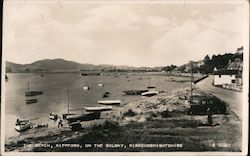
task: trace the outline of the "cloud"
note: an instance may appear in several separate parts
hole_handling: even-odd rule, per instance
[[[146,17],[146,19],[151,25],[159,27],[163,27],[169,24],[170,23],[166,18],[158,16],[150,16]]]
[[[202,58],[207,54],[221,53],[231,51],[242,45],[245,23],[241,17],[247,17],[244,13],[247,9],[242,7],[226,6],[222,10],[211,5],[190,5],[184,9],[182,5],[154,4],[110,4],[81,3],[76,1],[67,3],[62,3],[58,4],[54,2],[48,3],[39,3],[34,1],[27,3],[19,3],[12,1],[5,10],[4,20],[4,50],[8,60],[18,63],[30,63],[40,59],[51,58],[63,58],[76,61],[83,63],[106,64],[126,64],[140,66],[149,66],[175,64],[179,65],[185,63],[189,60],[197,60]]]
[[[224,13],[212,15],[212,19],[211,22],[208,23],[211,29],[225,33],[233,33],[231,34],[236,35],[243,32],[241,31],[243,30],[247,20],[244,19],[245,16],[246,18],[246,14],[244,14],[244,10],[246,10],[242,7],[237,7],[235,10],[226,12]]]
[[[112,29],[117,28],[115,29],[129,30],[134,31],[132,30],[137,30],[141,29],[138,26],[138,25],[140,21],[140,17],[132,12],[128,7],[125,7],[121,5],[103,5],[89,10],[85,13],[89,16],[80,23],[84,27],[93,27],[98,30],[101,26],[102,29]],[[110,27],[110,25],[113,25],[114,27]]]
[[[159,56],[165,57],[167,62],[171,64],[181,64],[184,62],[181,60],[198,60],[203,58],[207,54],[211,55],[221,53],[231,52],[235,52],[236,48],[242,45],[244,41],[244,33],[246,29],[244,29],[245,25],[241,17],[245,17],[242,9],[238,8],[236,10],[232,10],[225,12],[219,13],[212,16],[210,20],[206,20],[201,18],[195,19],[189,19],[184,21],[177,26],[172,29],[166,31],[163,36],[159,38],[152,44],[151,48],[154,53]]]

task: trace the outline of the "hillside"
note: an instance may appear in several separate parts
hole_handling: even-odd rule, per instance
[[[205,56],[203,60],[195,61],[193,61],[193,72],[197,72],[205,74],[210,73],[212,73],[214,68],[221,69],[226,69],[231,67],[229,66],[241,66],[243,59],[243,53],[235,52],[237,53],[228,53],[221,55],[222,54],[217,55],[213,55],[210,59],[209,55]],[[184,72],[184,73],[192,71],[191,70],[191,68],[190,63],[187,63],[178,67],[173,70],[175,72]]]
[[[69,71],[120,71],[118,72],[127,71],[161,71],[163,70],[169,72],[174,72],[188,73],[192,70],[189,62],[178,67],[174,65],[162,67],[160,66],[151,68],[149,67],[135,67],[124,65],[118,65],[120,66],[104,64],[99,65],[87,64],[88,63],[83,64],[72,61],[61,59],[47,59],[43,60],[40,60],[30,64],[18,64],[6,61],[6,72],[46,72]],[[236,53],[228,53],[221,55],[214,55],[210,58],[208,55],[204,57],[204,59],[197,61],[193,61],[193,72],[197,73],[197,72],[205,74],[212,73],[214,68],[221,69],[225,69],[231,66],[230,63],[236,60],[241,60],[233,64],[242,64],[243,56],[243,52],[239,52],[238,49],[243,50],[243,47],[237,49]]]
[[[40,60],[30,64],[17,64],[10,62],[7,61],[6,64],[6,72],[29,72],[48,71],[80,71],[78,70],[83,69],[88,70],[86,69],[92,70],[96,67],[95,66],[90,64],[81,64],[76,62],[59,59],[49,60],[51,59],[47,59],[43,60]]]
[[[122,65],[124,66],[108,65],[104,64],[100,65],[87,64],[83,64],[72,61],[65,60],[63,59],[54,59],[52,60],[48,59],[44,59],[46,60],[41,60],[34,62],[30,64],[18,64],[6,61],[6,72],[48,72],[67,71],[114,71],[118,71],[137,70],[141,70],[152,69],[148,67],[136,67],[128,66]]]

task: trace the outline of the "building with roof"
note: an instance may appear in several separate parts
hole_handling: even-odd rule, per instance
[[[240,73],[239,75],[239,70],[227,70],[223,69],[225,70],[220,70],[214,71],[214,80],[213,82],[215,86],[230,85],[237,85],[237,83],[242,83],[242,81],[240,80],[238,80]]]
[[[228,65],[225,67],[229,70],[241,70],[242,72],[243,68],[243,62],[240,58],[236,58],[232,63],[231,60],[229,60]]]

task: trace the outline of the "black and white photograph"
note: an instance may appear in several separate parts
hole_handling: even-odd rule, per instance
[[[130,155],[136,154],[207,155],[247,155],[248,139],[248,131],[249,59],[249,1],[245,0],[141,0],[30,0],[4,0],[3,5],[2,67],[1,108],[1,155],[34,155],[39,154],[58,155],[86,155],[90,154],[105,155]]]

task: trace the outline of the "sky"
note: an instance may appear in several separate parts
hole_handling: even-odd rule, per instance
[[[4,4],[3,25],[3,52],[6,60],[16,63],[25,64],[44,59],[53,59],[60,58],[81,63],[122,65],[137,66],[164,66],[172,64],[181,65],[191,60],[202,60],[207,54],[211,57],[214,54],[223,54],[229,52],[235,52],[237,48],[241,47],[244,43],[248,34],[248,2],[244,0],[240,0],[231,2],[225,1],[193,1],[185,0],[176,2],[170,1],[142,1],[126,2],[98,1],[92,2],[80,0],[67,1],[59,0],[42,1],[36,0],[6,0]]]

